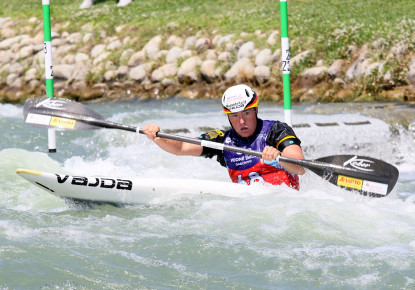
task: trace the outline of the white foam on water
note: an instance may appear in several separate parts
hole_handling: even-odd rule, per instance
[[[23,115],[23,111],[22,108],[14,105],[8,104],[0,104],[0,117],[12,118],[13,117],[21,117],[21,119]]]
[[[164,152],[144,136],[118,130],[106,130],[90,131],[86,134],[64,133],[57,142],[64,140],[65,149],[54,155],[36,152],[32,146],[45,147],[44,137],[35,138],[37,133],[28,129],[32,144],[27,148],[27,139],[16,138],[16,148],[0,149],[0,243],[5,246],[0,251],[6,266],[1,271],[12,281],[19,281],[9,287],[22,288],[35,288],[69,281],[87,288],[180,288],[200,288],[273,288],[277,286],[283,288],[380,288],[386,285],[414,288],[415,233],[415,165],[410,154],[398,164],[400,176],[395,191],[385,198],[371,198],[340,189],[310,172],[301,178],[301,190],[297,191],[284,187],[255,186],[253,192],[245,192],[238,196],[205,194],[185,194],[153,204],[142,204],[118,208],[106,205],[85,208],[69,206],[61,200],[23,180],[14,172],[18,167],[51,172],[64,172],[76,175],[94,175],[127,177],[188,178],[196,182],[200,179],[229,181],[228,172],[214,160],[195,157],[179,157]],[[189,129],[179,135],[195,137],[202,133],[200,127],[222,128],[229,125],[226,118],[213,104],[192,109],[193,103],[186,101],[160,103],[160,108],[151,104],[96,106],[110,120],[131,125],[158,123],[162,129]],[[340,134],[334,138],[323,134],[320,141],[339,140],[339,144],[318,147],[308,151],[309,157],[316,158],[352,149],[341,149],[343,140]],[[370,148],[358,148],[359,154],[376,157],[385,156],[391,162],[394,152],[383,145]],[[282,107],[261,107],[263,118],[274,119],[282,117]],[[397,141],[403,152],[413,145],[413,139],[404,135]],[[327,121],[331,118],[313,114],[312,122]],[[21,121],[20,113],[11,118]],[[312,136],[302,139],[307,144]],[[304,111],[303,116],[305,122],[308,112]]]
[[[0,151],[0,205],[17,210],[27,210],[34,209],[42,211],[51,211],[60,210],[64,204],[62,200],[55,197],[46,192],[35,187],[21,178],[16,174],[16,170],[19,168],[41,171],[64,172],[57,162],[44,153],[32,152],[20,149],[5,149]]]

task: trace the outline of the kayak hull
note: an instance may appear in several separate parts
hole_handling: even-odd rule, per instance
[[[164,202],[176,198],[181,195],[186,194],[207,194],[222,195],[232,197],[236,197],[245,192],[247,193],[251,191],[250,187],[245,185],[226,182],[207,180],[181,179],[157,178],[137,178],[125,179],[116,177],[86,176],[73,176],[65,174],[60,174],[23,169],[19,169],[15,172],[21,177],[42,189],[60,198],[103,203],[128,204],[140,204]]]

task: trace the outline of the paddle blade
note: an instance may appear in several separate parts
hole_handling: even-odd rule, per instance
[[[309,169],[335,185],[351,191],[356,191],[364,195],[368,195],[372,197],[383,197],[387,195],[391,192],[395,185],[399,176],[399,170],[394,166],[381,160],[365,156],[349,155],[337,155],[320,158],[313,161],[317,162],[317,166],[310,168]],[[318,163],[322,164],[318,167]]]
[[[92,125],[88,122],[83,122],[82,119],[88,118],[98,120],[104,120],[104,118],[99,114],[80,103],[66,99],[58,98],[36,97],[38,98],[31,98],[26,100],[23,111],[23,115],[26,123],[34,127],[47,128],[52,128],[60,131],[67,130],[83,130],[100,129],[101,127]]]

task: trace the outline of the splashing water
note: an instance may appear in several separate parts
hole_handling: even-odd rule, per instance
[[[107,175],[123,177],[159,177],[198,179],[228,181],[227,171],[214,160],[192,157],[178,157],[164,152],[141,135],[111,129],[57,133],[57,153],[47,155],[47,130],[25,126],[20,106],[0,105],[0,249],[0,288],[11,288],[180,288],[254,288],[258,289],[299,288],[415,288],[415,166],[413,126],[386,123],[387,117],[338,110],[340,105],[331,104],[324,107],[331,115],[322,113],[319,106],[294,106],[293,121],[297,134],[300,138],[307,160],[334,154],[359,154],[381,159],[397,165],[400,177],[394,191],[385,198],[373,199],[340,189],[309,173],[301,178],[301,188],[299,192],[283,187],[263,189],[236,197],[227,195],[191,194],[147,204],[119,207],[108,205],[81,206],[68,203],[30,184],[15,174],[17,168],[80,175]],[[217,100],[195,100],[170,99],[165,101],[154,101],[87,105],[110,120],[130,125],[157,123],[163,129],[177,130],[179,135],[196,136],[210,128],[223,128],[229,126]],[[258,114],[263,119],[282,119],[283,113],[281,106],[263,103]],[[365,105],[361,111],[369,112],[370,105]]]

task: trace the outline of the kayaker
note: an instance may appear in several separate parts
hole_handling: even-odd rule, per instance
[[[224,112],[227,116],[232,128],[228,130],[216,130],[202,134],[199,138],[241,148],[247,148],[257,151],[263,151],[262,158],[234,152],[222,151],[193,144],[156,137],[156,133],[161,130],[157,124],[146,125],[142,127],[143,132],[161,148],[166,151],[178,155],[201,156],[208,158],[216,156],[219,163],[228,169],[229,174],[233,182],[249,184],[253,182],[263,181],[276,185],[285,184],[292,188],[299,189],[299,180],[298,175],[305,174],[305,169],[300,166],[283,162],[279,163],[275,160],[279,155],[299,159],[305,159],[300,146],[301,142],[296,136],[292,128],[285,123],[278,121],[263,120],[258,117],[258,108],[259,98],[255,91],[247,85],[241,84],[228,88],[222,96],[222,104]]]

